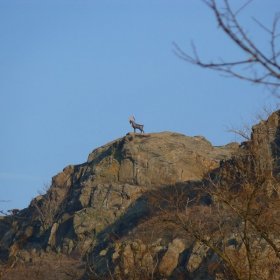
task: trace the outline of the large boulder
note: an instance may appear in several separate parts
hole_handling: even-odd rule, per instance
[[[68,166],[61,172],[52,178],[52,183],[46,194],[33,199],[29,207],[20,211],[1,220],[0,233],[5,244],[5,248],[9,248],[16,242],[25,241],[20,246],[26,250],[39,251],[43,249],[47,252],[53,251],[59,253],[69,254],[79,248],[81,256],[97,247],[96,252],[106,249],[108,236],[113,232],[120,237],[126,234],[138,224],[141,218],[149,213],[149,209],[145,201],[147,192],[172,185],[180,184],[190,181],[199,181],[205,173],[217,168],[221,160],[225,160],[230,158],[239,151],[238,143],[232,143],[225,146],[215,147],[202,136],[191,137],[171,132],[161,132],[163,133],[140,134],[131,133],[96,149],[90,153],[86,162],[82,164]],[[146,252],[142,257],[143,269],[151,270],[151,255]],[[127,246],[124,250],[127,255],[132,254]],[[11,224],[14,226],[6,228],[3,224]],[[171,265],[166,274],[170,272],[175,265]],[[170,248],[165,258],[173,252]]]

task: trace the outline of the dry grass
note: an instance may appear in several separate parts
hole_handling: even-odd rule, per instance
[[[39,256],[32,257],[29,261],[25,262],[18,260],[14,266],[14,267],[10,269],[6,269],[6,265],[0,265],[0,271],[6,270],[0,278],[2,280],[19,280],[17,279],[25,280],[30,279],[34,280],[38,279],[43,280],[63,280],[80,279],[83,275],[85,271],[86,267],[86,263],[84,261],[77,259],[68,257],[63,255],[59,256],[52,254],[44,254],[39,257]]]

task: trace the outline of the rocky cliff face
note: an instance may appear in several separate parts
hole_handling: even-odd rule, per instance
[[[195,241],[187,241],[175,236],[168,230],[161,232],[157,229],[157,237],[153,233],[153,226],[155,222],[146,201],[146,193],[157,189],[201,180],[203,175],[219,167],[221,161],[225,161],[243,152],[237,143],[232,143],[225,146],[215,147],[202,136],[190,137],[181,134],[169,132],[141,134],[130,133],[125,136],[96,149],[90,153],[86,162],[79,165],[71,165],[67,167],[60,173],[53,177],[51,185],[46,194],[35,198],[31,202],[29,207],[15,214],[2,219],[0,225],[0,237],[2,241],[2,254],[16,254],[20,251],[19,247],[28,253],[53,252],[69,255],[74,252],[78,252],[82,257],[88,255],[99,263],[96,267],[96,273],[103,276],[104,271],[108,271],[108,262],[112,270],[128,274],[131,268],[137,261],[139,269],[144,273],[151,273],[151,265],[154,254],[159,253],[161,259],[158,269],[162,275],[170,275],[182,260],[182,253]],[[253,128],[252,141],[263,145],[259,138],[264,127],[271,130],[272,138],[278,135],[279,123],[279,117],[278,112],[267,122]],[[196,252],[191,258],[195,261],[189,262],[189,270],[196,270],[204,253],[208,250],[198,244]],[[272,153],[278,153],[275,148]]]
[[[146,214],[148,210],[142,198],[144,192],[157,188],[193,180],[199,180],[205,172],[217,167],[220,160],[229,158],[238,151],[238,144],[234,143],[220,147],[214,147],[203,136],[191,137],[176,133],[164,132],[163,133],[141,134],[129,134],[94,150],[88,157],[87,162],[79,165],[72,165],[67,167],[60,173],[53,177],[51,186],[46,195],[38,197],[32,200],[29,207],[19,212],[17,216],[23,218],[16,221],[16,227],[12,227],[6,232],[1,231],[5,247],[11,247],[16,239],[25,238],[24,246],[29,249],[42,250],[53,250],[68,254],[78,246],[83,253],[99,244],[106,232],[110,232],[114,229],[120,232],[126,232],[136,224],[138,220]]]

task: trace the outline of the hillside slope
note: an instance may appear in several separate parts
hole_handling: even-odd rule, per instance
[[[192,260],[194,239],[182,240],[184,233],[167,228],[155,226],[157,219],[150,206],[150,200],[152,193],[161,190],[165,191],[172,187],[188,188],[193,184],[200,185],[205,175],[220,169],[223,163],[243,155],[250,143],[262,149],[262,154],[277,157],[279,152],[275,145],[280,141],[279,135],[279,112],[275,112],[267,121],[253,127],[252,141],[246,142],[240,146],[236,143],[231,143],[225,146],[215,147],[202,136],[190,137],[176,133],[168,132],[145,134],[137,134],[131,133],[94,150],[90,153],[86,162],[79,165],[71,165],[64,168],[62,172],[53,177],[51,185],[46,194],[33,199],[28,207],[12,215],[2,218],[0,225],[1,255],[3,260],[12,258],[17,261],[22,251],[26,255],[22,260],[28,261],[32,257],[44,254],[62,254],[69,257],[78,255],[83,258],[87,256],[87,264],[92,268],[86,272],[92,275],[92,271],[101,277],[107,277],[108,269],[112,271],[122,279],[129,276],[131,268],[140,260],[143,273],[151,270],[151,264],[155,255],[161,260],[157,268],[161,275],[170,276],[179,263],[187,262],[189,273],[197,272],[202,260]],[[130,261],[124,261],[124,256],[129,256]],[[199,280],[203,273],[196,273]],[[265,134],[266,140],[260,137]]]

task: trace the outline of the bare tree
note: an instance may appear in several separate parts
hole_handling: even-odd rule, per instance
[[[185,52],[174,42],[174,51],[177,56],[189,63],[197,65],[204,68],[208,68],[225,73],[229,76],[234,77],[255,83],[263,84],[269,87],[275,94],[279,95],[278,91],[280,84],[280,64],[279,60],[280,52],[280,48],[279,43],[277,46],[277,38],[279,41],[280,35],[278,28],[280,17],[280,12],[276,13],[273,20],[271,28],[266,26],[256,19],[253,19],[259,27],[267,32],[270,37],[270,51],[267,53],[261,50],[252,40],[239,22],[238,17],[244,8],[252,2],[252,0],[246,1],[238,10],[234,11],[230,5],[228,0],[222,0],[223,6],[219,6],[216,0],[201,0],[213,11],[219,26],[234,43],[236,45],[244,52],[245,58],[236,61],[224,60],[223,57],[220,61],[214,62],[207,62],[201,61],[194,44],[192,42],[193,55]]]
[[[152,196],[151,201],[156,210],[158,216],[164,224],[170,224],[184,230],[189,238],[195,238],[205,249],[209,254],[205,254],[201,257],[207,260],[209,273],[222,275],[222,279],[254,280],[277,279],[280,272],[280,244],[279,240],[280,224],[279,218],[280,212],[279,143],[279,133],[273,122],[279,123],[279,112],[276,112],[265,125],[255,126],[255,134],[251,139],[243,143],[240,150],[240,154],[229,160],[222,162],[219,169],[206,174],[202,183],[198,183],[185,189],[172,187],[163,191],[159,190]]]

